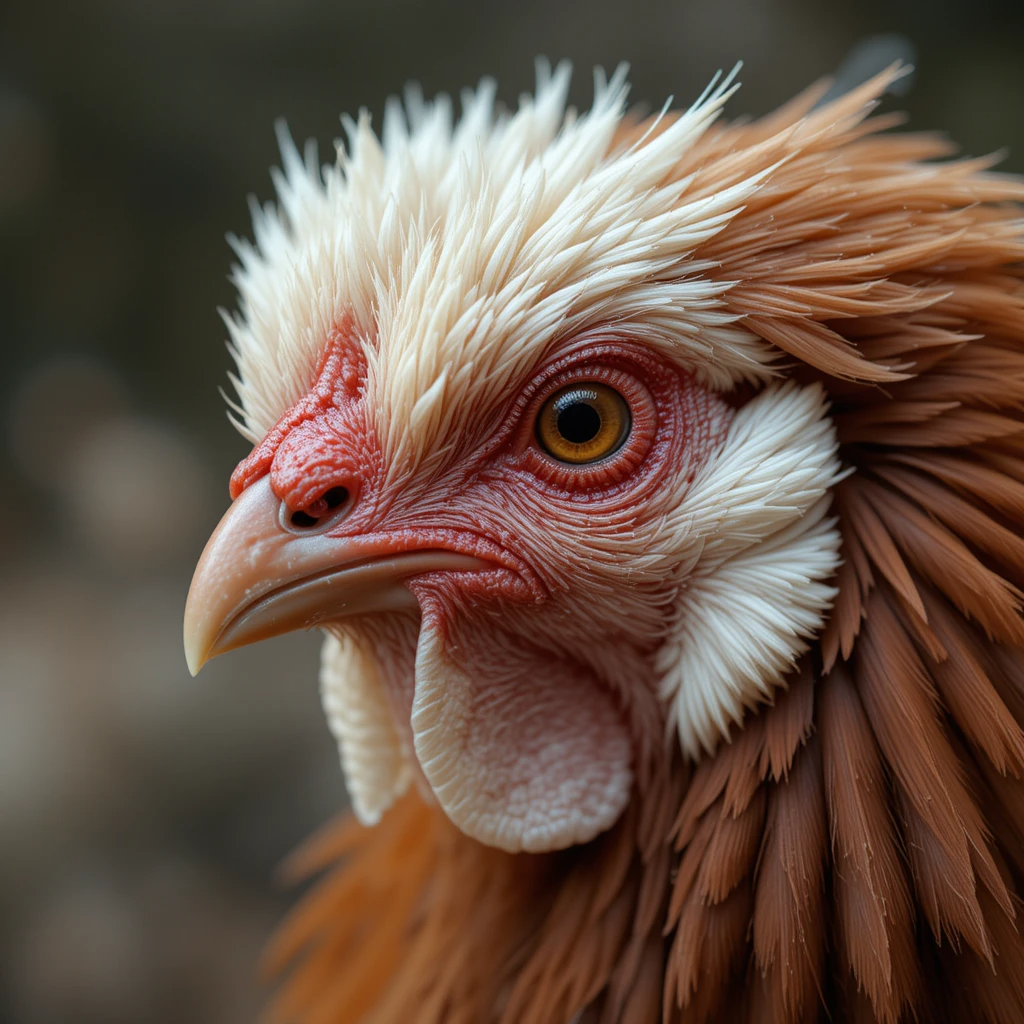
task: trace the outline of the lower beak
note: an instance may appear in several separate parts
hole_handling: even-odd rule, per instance
[[[263,639],[348,616],[416,607],[416,600],[405,584],[409,578],[438,570],[463,571],[487,568],[487,563],[470,556],[439,549],[386,553],[379,541],[372,544],[361,538],[336,538],[326,533],[296,534],[281,525],[281,503],[273,493],[267,476],[247,488],[226,512],[203,551],[188,593],[184,622],[184,646],[189,669],[194,676],[211,657]]]

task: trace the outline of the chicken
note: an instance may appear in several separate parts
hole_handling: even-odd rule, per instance
[[[234,424],[255,446],[230,479],[233,502],[202,554],[185,609],[189,668],[230,649],[297,628],[323,627],[322,696],[358,821],[331,826],[294,860],[295,875],[327,872],[284,926],[268,956],[272,971],[292,969],[274,1010],[278,1021],[468,1022],[989,1021],[1024,1020],[1024,949],[1016,914],[1024,888],[1024,540],[1024,230],[1024,182],[991,172],[992,160],[956,160],[939,137],[888,132],[899,118],[868,115],[900,67],[822,105],[826,82],[759,122],[723,123],[734,76],[713,83],[691,108],[642,120],[627,114],[625,71],[598,80],[589,113],[566,110],[569,69],[539,67],[537,91],[512,114],[496,113],[493,83],[466,94],[457,122],[447,98],[389,103],[379,141],[362,113],[327,168],[283,137],[278,206],[254,209],[255,244],[236,242],[241,313],[226,320],[237,367]]]

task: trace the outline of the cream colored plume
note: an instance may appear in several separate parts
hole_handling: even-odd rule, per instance
[[[236,426],[254,443],[310,388],[325,341],[340,322],[350,318],[366,359],[367,428],[382,442],[385,471],[393,483],[456,458],[461,439],[486,435],[495,414],[558,342],[605,329],[658,350],[714,391],[773,380],[778,350],[740,324],[723,299],[735,282],[711,279],[712,265],[692,256],[738,215],[777,168],[778,146],[715,191],[676,169],[713,123],[733,90],[732,76],[713,86],[685,113],[656,120],[639,139],[627,130],[625,69],[597,81],[593,107],[582,115],[565,106],[570,68],[541,65],[535,97],[524,97],[514,114],[498,113],[493,82],[465,94],[458,122],[446,97],[427,102],[416,92],[389,104],[379,139],[366,112],[344,122],[347,138],[332,164],[318,168],[315,148],[301,156],[281,128],[283,171],[274,176],[280,205],[254,208],[255,244],[235,242],[241,312],[227,321],[237,368]],[[670,632],[658,659],[663,698],[688,756],[712,750],[749,707],[767,699],[822,624],[834,592],[825,582],[838,565],[838,532],[827,514],[827,492],[837,479],[836,443],[821,390],[789,386],[765,391],[738,414],[724,446],[660,520],[637,558],[678,590]],[[371,823],[408,783],[408,772],[371,657],[330,638],[323,657],[323,695],[359,817]]]

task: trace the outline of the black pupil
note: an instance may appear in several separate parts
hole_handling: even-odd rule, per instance
[[[599,412],[591,404],[577,399],[560,410],[557,415],[557,428],[561,436],[567,441],[574,444],[584,444],[593,440],[599,432],[601,427],[601,418]]]

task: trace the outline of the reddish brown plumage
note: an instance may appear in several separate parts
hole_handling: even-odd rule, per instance
[[[764,187],[730,225],[693,255],[717,262],[712,276],[739,283],[725,296],[735,314],[789,356],[794,377],[824,382],[832,397],[844,463],[854,469],[835,494],[845,554],[831,623],[773,706],[760,709],[715,756],[692,768],[667,752],[619,825],[590,845],[556,854],[512,856],[479,846],[410,795],[371,832],[349,823],[334,830],[295,862],[301,876],[339,861],[292,915],[268,958],[272,971],[296,963],[271,1014],[274,1020],[403,1022],[732,1021],[987,1021],[1000,1024],[1024,1020],[1024,944],[1016,919],[1024,884],[1024,541],[1024,240],[1019,219],[1024,183],[989,173],[990,161],[932,162],[950,151],[935,137],[876,133],[892,120],[861,118],[888,80],[884,77],[811,114],[815,92],[761,123],[715,129],[680,161],[678,174],[697,174],[691,195],[714,190],[781,160]]]

